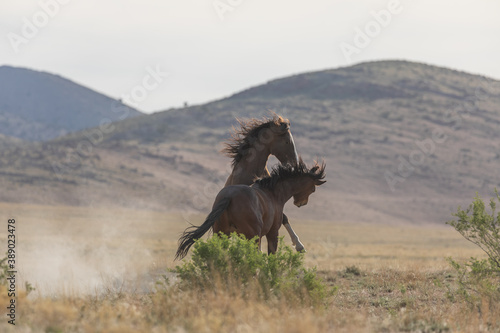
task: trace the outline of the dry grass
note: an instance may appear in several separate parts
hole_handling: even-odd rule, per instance
[[[221,286],[218,292],[181,291],[174,287],[152,291],[165,269],[175,267],[173,260],[179,234],[187,225],[181,215],[129,210],[111,211],[98,209],[0,204],[1,211],[17,219],[18,261],[21,280],[18,289],[26,279],[38,289],[28,296],[22,295],[18,300],[17,327],[9,326],[5,318],[0,322],[0,331],[51,332],[331,332],[435,332],[456,331],[465,332],[500,332],[500,308],[483,306],[481,314],[464,303],[449,297],[447,290],[455,288],[455,277],[444,257],[449,256],[464,260],[471,256],[482,256],[481,252],[461,238],[450,226],[399,226],[353,225],[316,221],[291,221],[308,251],[305,262],[308,267],[316,266],[321,277],[337,291],[325,307],[305,307],[300,304],[287,304],[279,300],[262,301],[256,297],[241,298],[238,293]],[[5,290],[1,290],[1,309],[7,301]],[[5,244],[6,234],[2,227],[0,234],[1,244]]]

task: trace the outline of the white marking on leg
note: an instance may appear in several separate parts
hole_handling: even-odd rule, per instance
[[[292,240],[292,243],[295,247],[296,251],[301,252],[301,251],[306,252],[306,251],[303,244],[300,241],[298,236],[296,235],[291,226],[289,223],[284,224],[284,225],[288,232]]]

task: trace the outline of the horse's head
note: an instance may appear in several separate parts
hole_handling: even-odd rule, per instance
[[[298,163],[294,164],[277,165],[273,167],[269,176],[260,178],[254,181],[261,188],[272,190],[273,192],[278,184],[282,184],[280,191],[287,199],[294,198],[294,204],[299,207],[307,204],[309,196],[315,191],[316,187],[325,183],[325,169],[326,165],[324,162],[320,164],[316,163],[312,168],[308,168],[300,157],[298,159]]]
[[[322,185],[327,181],[322,180],[324,177],[324,171],[325,165],[318,166],[317,164],[309,170],[308,175],[297,180],[300,184],[299,187],[299,191],[293,195],[294,201],[294,205],[298,207],[304,206],[308,203],[308,199],[311,194],[315,192],[316,187]]]
[[[320,186],[327,181],[318,180],[306,179],[305,185],[302,191],[301,191],[293,196],[294,200],[294,205],[298,207],[304,206],[308,203],[308,199],[311,194],[315,192],[315,190],[316,186]]]
[[[280,117],[278,122],[272,125],[275,126],[270,127],[272,135],[269,144],[270,149],[270,153],[276,157],[280,162],[282,164],[298,164],[298,156],[292,134],[290,130],[290,124],[289,120]]]

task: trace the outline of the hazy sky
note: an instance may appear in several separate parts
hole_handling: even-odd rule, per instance
[[[410,0],[358,1],[212,0],[100,0],[0,0],[0,65],[12,65],[50,72],[67,78],[115,98],[125,95],[142,111],[151,112],[181,106],[185,100],[191,105],[218,99],[278,77],[310,71],[340,67],[371,60],[402,59],[438,65],[500,79],[500,0]]]

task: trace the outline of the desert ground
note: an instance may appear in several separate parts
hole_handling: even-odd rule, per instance
[[[167,270],[181,263],[173,261],[179,235],[191,223],[200,224],[205,216],[199,215],[134,210],[60,206],[44,206],[1,203],[3,226],[0,230],[0,245],[7,250],[7,218],[16,218],[18,282],[18,303],[15,327],[7,323],[5,315],[0,323],[0,331],[5,332],[340,332],[500,332],[498,307],[493,311],[484,306],[480,312],[449,294],[455,289],[456,279],[447,257],[463,262],[472,256],[484,258],[482,251],[465,240],[451,226],[424,224],[420,225],[396,224],[381,225],[335,221],[291,220],[293,226],[307,250],[305,264],[307,268],[316,267],[319,276],[336,291],[323,307],[314,307],[255,299],[243,299],[223,290],[217,294],[180,291],[175,288],[175,275]],[[0,301],[3,310],[9,300],[2,289]],[[171,287],[161,287],[157,282],[165,281],[165,275],[171,283]],[[283,227],[279,234],[285,236],[285,243],[292,245]],[[36,289],[26,294],[25,282],[29,283]]]

